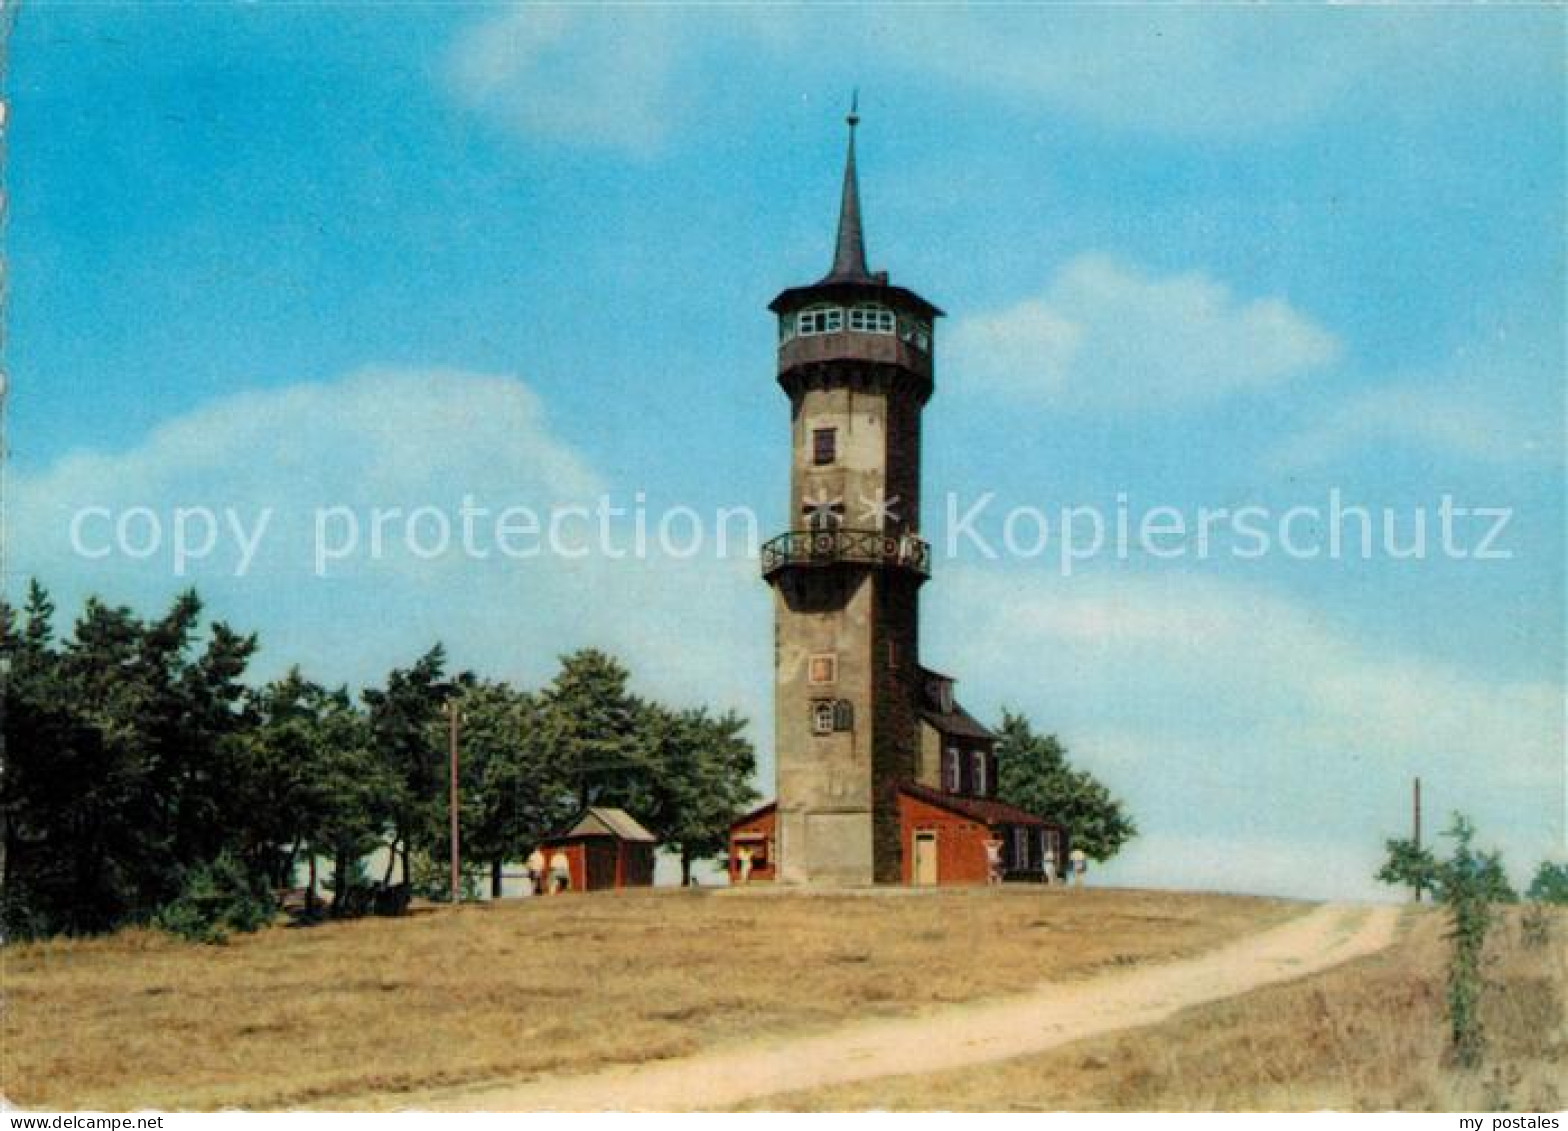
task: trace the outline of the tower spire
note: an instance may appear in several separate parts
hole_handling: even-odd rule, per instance
[[[839,220],[833,265],[826,281],[868,281],[871,277],[866,265],[855,153],[855,134],[859,121],[857,88],[852,95],[851,107],[846,119],[849,132]]]

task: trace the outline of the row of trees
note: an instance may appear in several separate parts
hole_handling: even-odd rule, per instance
[[[5,665],[4,776],[0,781],[0,819],[4,826],[0,919],[8,938],[95,932],[149,919],[236,869],[258,890],[288,886],[300,865],[314,871],[317,857],[333,860],[335,902],[339,911],[364,858],[390,845],[382,883],[419,873],[418,860],[441,857],[447,830],[445,711],[454,703],[462,724],[461,830],[467,858],[486,862],[498,887],[501,865],[590,802],[631,809],[680,858],[687,876],[694,861],[722,852],[728,822],[754,800],[755,756],[739,716],[663,706],[630,694],[626,668],[592,649],[567,656],[551,684],[535,692],[449,670],[439,645],[359,695],[324,686],[296,669],[258,688],[244,682],[258,642],[218,622],[202,633],[197,595],[182,594],[164,615],[151,621],[89,599],[68,637],[58,639],[48,593],[34,583],[21,611],[0,604],[0,664]]]

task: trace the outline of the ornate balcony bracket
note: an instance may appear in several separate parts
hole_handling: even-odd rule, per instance
[[[927,579],[930,575],[931,552],[929,543],[914,535],[885,534],[876,531],[839,528],[835,530],[795,530],[778,536],[763,544],[760,550],[761,572],[765,579],[788,567],[819,567],[843,564],[859,564],[907,570]]]

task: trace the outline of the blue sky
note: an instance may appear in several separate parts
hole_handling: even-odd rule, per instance
[[[1027,506],[1321,507],[1331,487],[1361,506],[1435,509],[1441,496],[1511,510],[1504,561],[1096,559],[1063,578],[1051,558],[991,561],[967,547],[926,590],[925,655],[983,716],[1020,707],[1129,798],[1146,833],[1107,879],[1366,896],[1381,836],[1401,829],[1410,774],[1426,778],[1430,825],[1464,807],[1518,868],[1564,848],[1564,18],[1561,9],[386,7],[252,7],[28,7],[16,22],[7,73],[9,584],[37,572],[69,607],[90,591],[149,609],[194,582],[217,616],[261,632],[264,675],[296,660],[324,679],[365,683],[440,637],[461,664],[528,683],[546,678],[559,652],[594,643],[624,655],[649,693],[743,709],[770,754],[770,603],[750,561],[355,559],[323,580],[308,568],[312,507],[557,501],[644,492],[652,507],[751,505],[767,532],[784,523],[787,408],[772,378],[772,294],[820,275],[829,259],[848,90],[861,87],[861,170],[870,258],[950,312],[938,330],[938,392],[927,410],[925,529],[941,541],[944,491]],[[256,566],[242,579],[223,550],[177,579],[166,557],[81,559],[66,536],[76,509],[195,506],[278,509]]]

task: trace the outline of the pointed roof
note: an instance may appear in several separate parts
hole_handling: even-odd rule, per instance
[[[850,111],[846,118],[849,131],[834,259],[830,272],[820,282],[874,282],[866,263],[855,151],[855,132],[859,122],[857,92],[853,97]]]
[[[602,806],[592,806],[583,811],[579,818],[566,832],[555,839],[608,836],[631,842],[656,843],[656,838],[638,822],[622,809]]]
[[[823,299],[843,301],[891,301],[926,317],[939,317],[944,312],[908,288],[891,285],[886,272],[871,272],[867,266],[856,162],[856,128],[860,121],[857,92],[846,120],[849,130],[834,259],[829,273],[813,284],[786,288],[769,305],[769,309],[779,313],[807,302]]]

